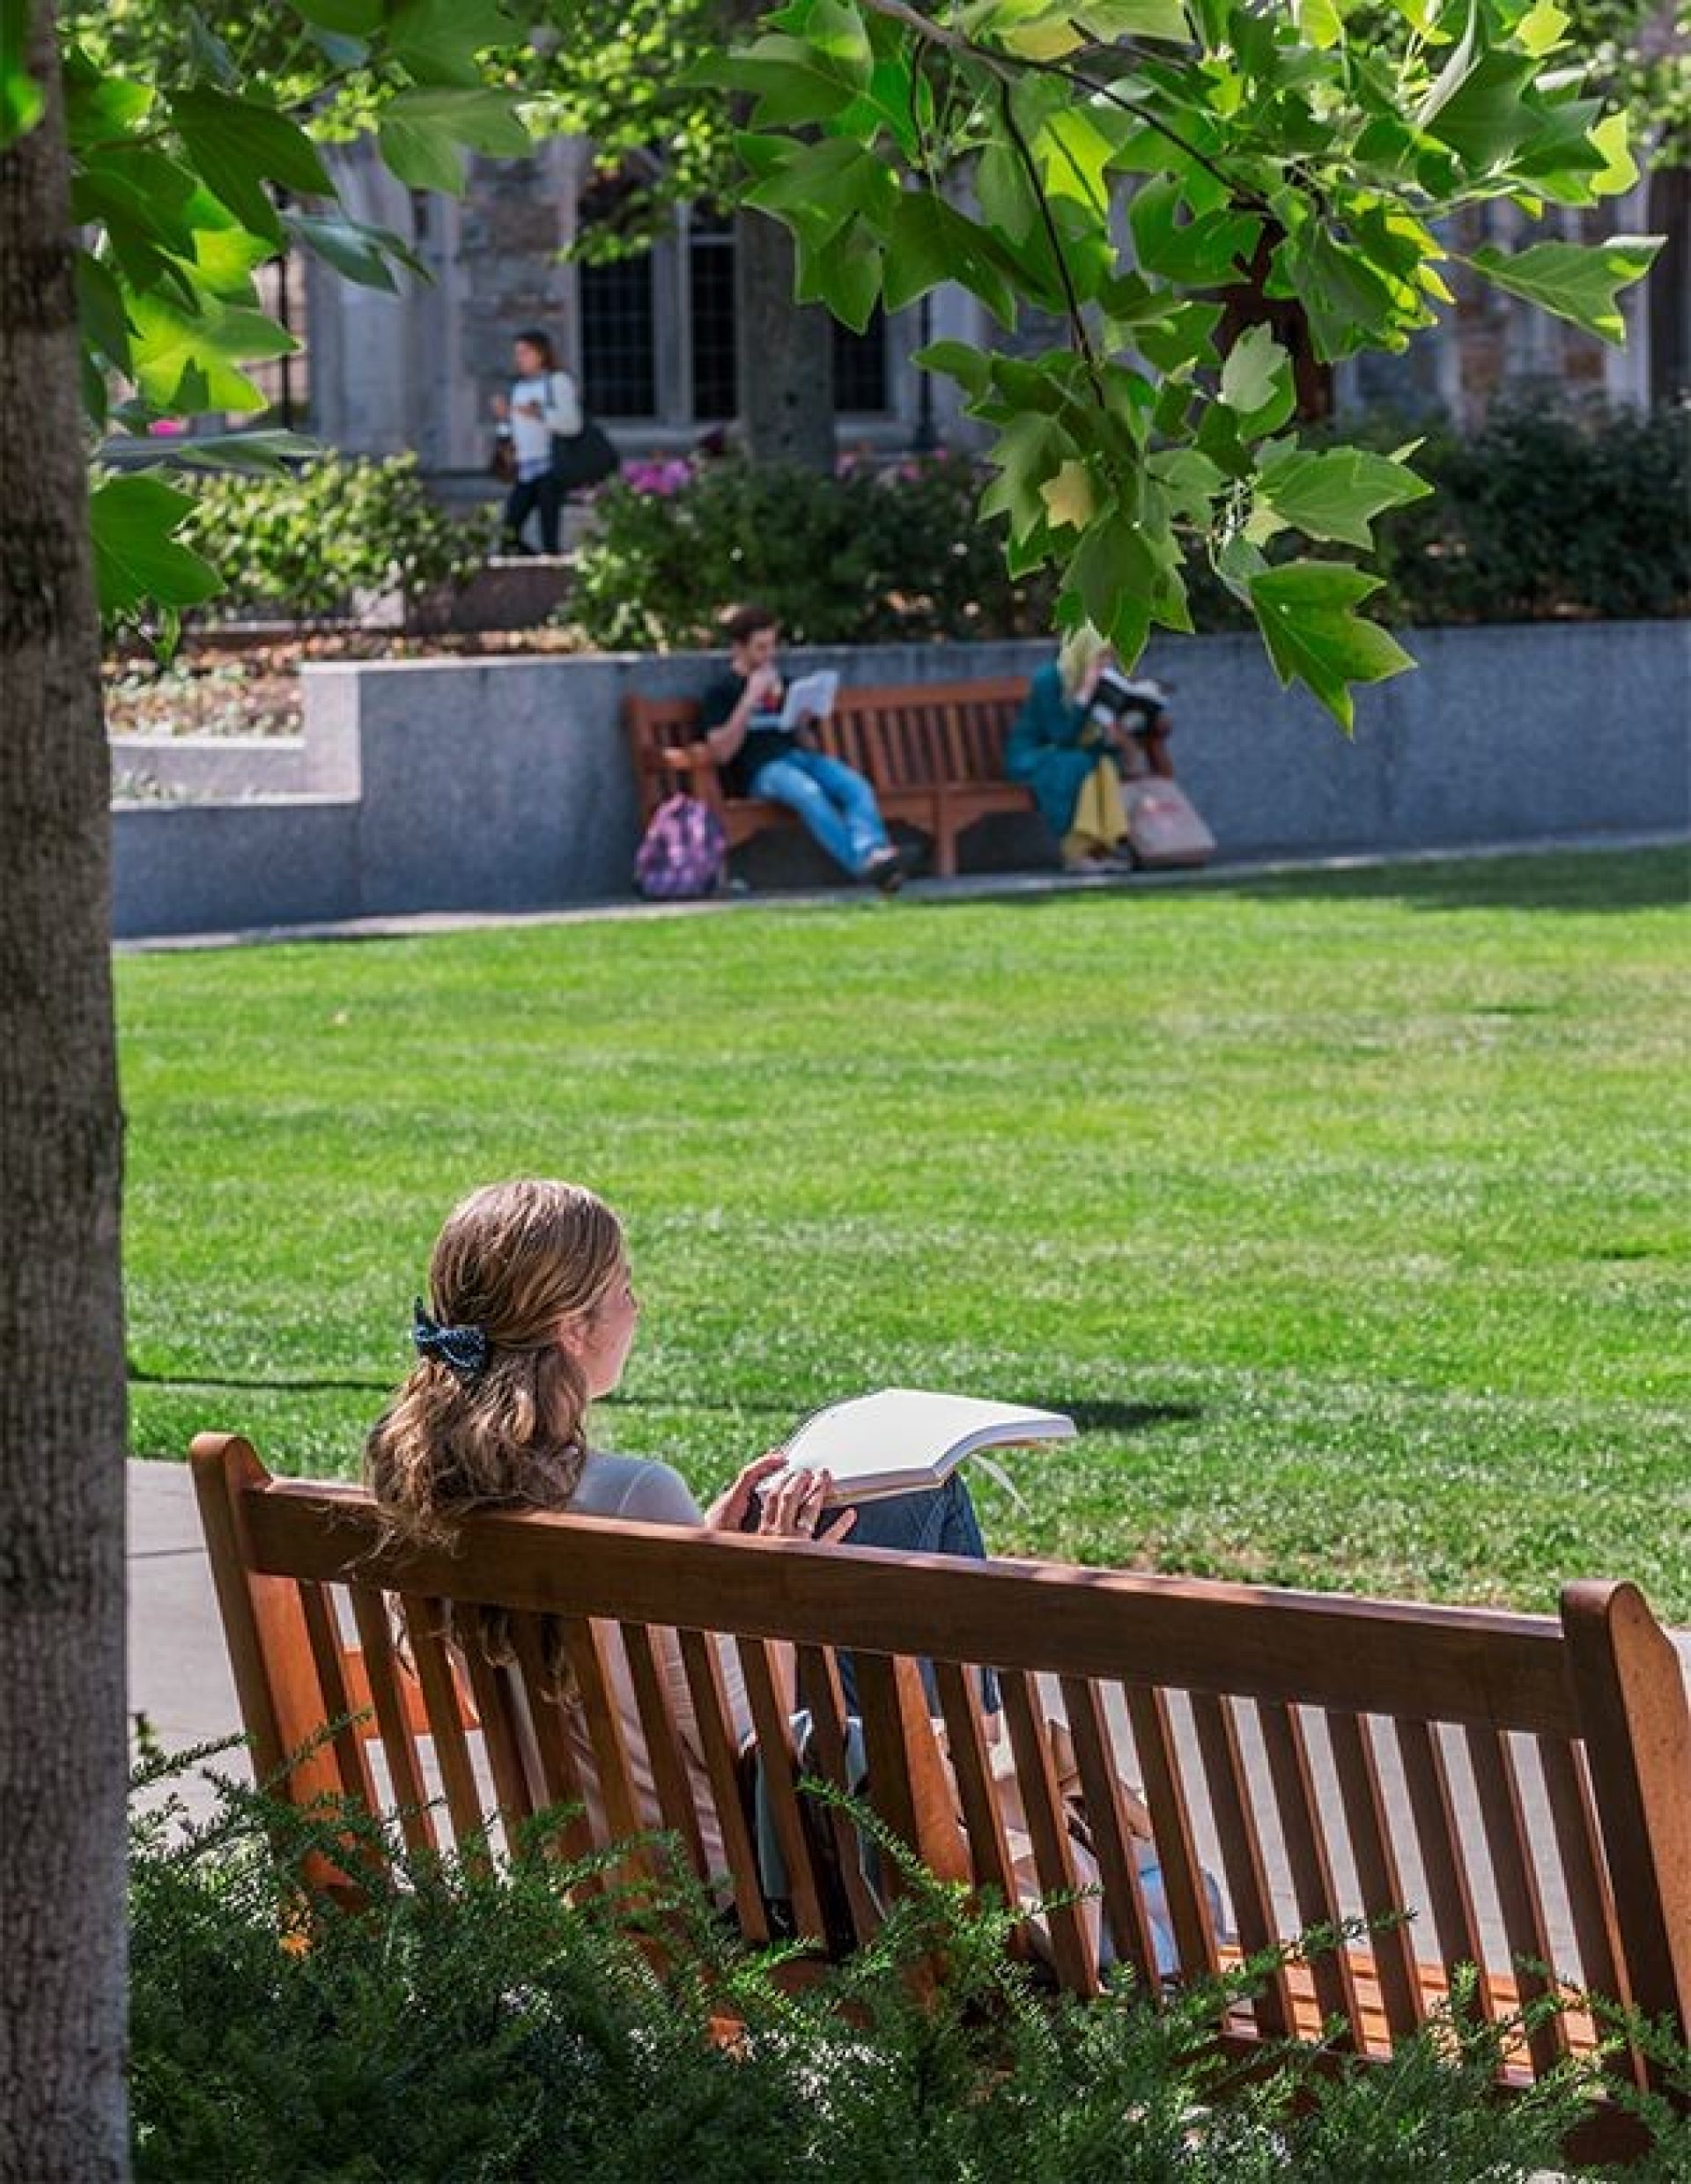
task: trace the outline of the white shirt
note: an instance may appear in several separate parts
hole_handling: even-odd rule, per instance
[[[511,387],[509,420],[519,467],[542,469],[550,464],[550,440],[553,433],[572,438],[582,430],[582,411],[575,386],[568,373],[558,371],[549,374],[519,380]],[[523,404],[540,403],[544,413],[537,417],[526,412]]]

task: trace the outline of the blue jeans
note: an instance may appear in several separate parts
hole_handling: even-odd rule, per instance
[[[761,764],[748,783],[752,796],[779,802],[793,809],[827,853],[848,872],[859,875],[878,851],[888,847],[888,836],[869,782],[853,769],[819,752],[799,749]]]

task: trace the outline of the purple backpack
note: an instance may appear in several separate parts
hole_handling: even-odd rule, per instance
[[[726,874],[727,843],[722,824],[716,813],[697,797],[678,793],[668,798],[654,812],[638,850],[634,865],[635,883],[642,895],[652,899],[681,899],[709,896],[719,890]]]

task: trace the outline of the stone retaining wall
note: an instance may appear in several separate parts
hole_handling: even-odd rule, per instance
[[[529,910],[625,895],[639,816],[617,712],[624,692],[696,689],[710,669],[701,655],[619,655],[326,663],[304,668],[304,733],[289,793],[188,805],[142,802],[116,811],[116,933],[129,936],[432,910]],[[1243,634],[1156,646],[1145,664],[1176,684],[1174,754],[1180,778],[1228,854],[1419,848],[1691,824],[1691,624],[1640,623],[1511,626],[1409,633],[1421,670],[1361,695],[1354,741],[1305,697],[1280,692],[1257,638]],[[822,649],[789,655],[792,665],[837,665],[849,681],[882,684],[1028,672],[1050,653],[1042,643]],[[1031,821],[987,823],[964,844],[964,865],[1049,860],[1052,847]],[[797,834],[745,852],[754,880],[826,880],[831,871]]]

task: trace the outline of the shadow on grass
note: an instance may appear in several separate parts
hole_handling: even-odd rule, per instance
[[[1275,873],[1244,861],[1180,874],[1126,876],[1119,880],[955,897],[956,907],[984,907],[1025,915],[1065,911],[1077,903],[1156,899],[1166,903],[1193,895],[1226,894],[1230,899],[1397,902],[1425,911],[1514,910],[1570,912],[1622,912],[1683,906],[1691,901],[1691,844],[1686,843],[1630,847],[1593,843],[1551,850],[1465,857],[1458,852],[1414,862]],[[923,907],[952,907],[941,898],[929,896]]]
[[[192,1373],[170,1374],[148,1372],[131,1366],[127,1373],[129,1384],[185,1389],[226,1389],[288,1392],[316,1392],[343,1391],[386,1394],[391,1391],[393,1380],[365,1377],[327,1377],[299,1378],[274,1376],[240,1376]]]
[[[1691,899],[1691,855],[1681,846],[1638,849],[1593,850],[1400,865],[1357,870],[1235,878],[1229,886],[1229,894],[1259,899],[1390,900],[1417,909],[1436,911],[1499,909],[1570,912],[1622,912],[1683,906]]]
[[[1082,1399],[1058,1403],[1055,1406],[1067,1412],[1080,1430],[1127,1433],[1146,1431],[1165,1424],[1188,1422],[1204,1415],[1204,1406],[1193,1402],[1138,1402]]]
[[[1142,1432],[1164,1424],[1191,1421],[1203,1415],[1204,1406],[1191,1402],[1141,1402],[1080,1398],[1067,1400],[1042,1391],[1025,1398],[1030,1404],[1059,1410],[1071,1416],[1079,1430],[1125,1433]],[[728,1403],[698,1401],[686,1406],[690,1411],[746,1416],[769,1415],[796,1423],[794,1406],[773,1399]],[[639,1409],[671,1407],[648,1398],[629,1399],[612,1395],[596,1407]]]

